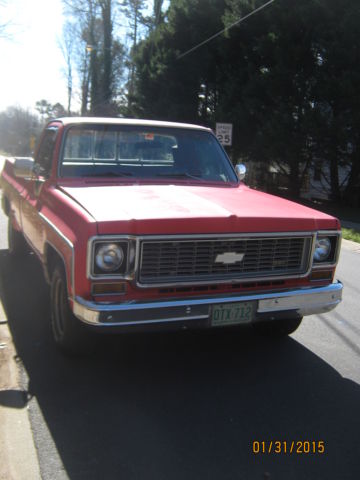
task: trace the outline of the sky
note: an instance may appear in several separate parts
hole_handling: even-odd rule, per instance
[[[67,103],[67,84],[64,72],[66,64],[59,46],[59,40],[61,40],[64,20],[62,0],[0,0],[0,25],[10,21],[9,38],[0,38],[0,112],[11,106],[19,106],[34,111],[36,101],[44,99],[53,104],[60,102],[66,109]],[[79,100],[75,94],[72,99],[72,109],[79,108]],[[151,14],[153,0],[147,0],[147,9],[146,13]],[[123,30],[123,35],[126,35],[126,27],[118,27]],[[169,5],[166,0],[163,5]]]
[[[67,102],[66,81],[61,69],[65,66],[62,54],[58,46],[58,39],[62,36],[63,14],[63,8],[61,0],[8,0],[5,6],[0,6],[0,24],[9,21],[13,24],[9,27],[10,39],[0,38],[0,112],[9,106],[16,105],[33,110],[37,100],[45,99],[51,103],[59,102],[66,106]]]

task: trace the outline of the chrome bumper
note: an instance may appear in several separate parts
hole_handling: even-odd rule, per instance
[[[225,295],[218,297],[208,297],[166,300],[151,302],[125,302],[117,304],[103,304],[87,301],[78,296],[73,302],[73,311],[76,317],[85,323],[95,326],[104,327],[123,327],[140,326],[144,327],[156,324],[168,324],[172,322],[181,322],[185,327],[188,322],[199,320],[205,322],[210,319],[212,305],[242,302],[256,302],[256,320],[264,316],[276,318],[276,314],[283,314],[287,312],[300,316],[323,313],[332,310],[341,302],[343,285],[340,281],[324,287],[312,287],[289,291],[243,295]]]

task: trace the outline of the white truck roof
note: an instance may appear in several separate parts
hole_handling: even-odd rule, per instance
[[[212,131],[209,128],[197,125],[184,123],[173,122],[159,121],[140,119],[112,118],[106,117],[60,117],[51,121],[57,121],[62,123],[65,125],[88,124],[89,125],[95,124],[118,125],[140,126],[151,127],[183,128],[190,129],[208,131]]]

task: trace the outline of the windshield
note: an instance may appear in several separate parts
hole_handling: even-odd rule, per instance
[[[223,182],[237,182],[237,178],[228,158],[212,134],[204,131],[180,128],[117,126],[80,126],[72,127],[67,131],[62,152],[62,159],[60,167],[60,176],[65,177],[109,176],[130,177],[149,179],[159,178],[190,179],[198,181]]]

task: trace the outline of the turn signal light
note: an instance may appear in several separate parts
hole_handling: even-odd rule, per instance
[[[332,281],[333,275],[333,271],[331,270],[316,270],[311,273],[310,278],[309,276],[310,281]]]

